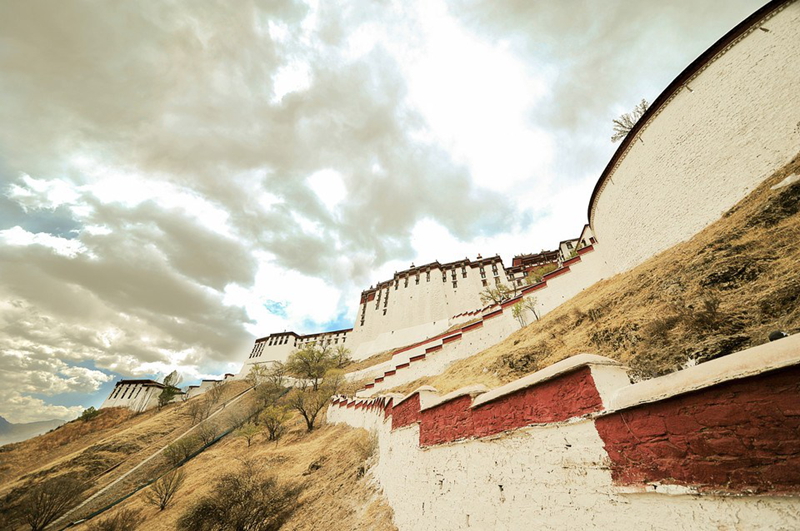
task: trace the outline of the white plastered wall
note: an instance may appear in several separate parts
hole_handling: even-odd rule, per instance
[[[760,24],[693,78],[688,81],[646,126],[605,184],[596,201],[592,227],[603,252],[619,272],[626,271],[661,251],[689,238],[717,219],[779,167],[788,162],[800,149],[800,93],[797,82],[800,77],[800,4],[795,2]]]

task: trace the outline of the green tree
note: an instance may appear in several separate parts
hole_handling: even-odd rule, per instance
[[[510,288],[502,284],[498,284],[496,288],[486,287],[479,295],[482,304],[499,304],[512,296],[513,292]]]
[[[327,372],[324,378],[320,379],[320,383],[316,388],[310,384],[298,387],[290,391],[286,400],[289,407],[295,410],[302,416],[306,423],[307,431],[311,432],[314,428],[316,419],[324,407],[328,404],[330,399],[336,392],[339,386],[343,381],[343,372],[336,369],[332,369]]]
[[[164,387],[158,399],[158,408],[160,409],[170,402],[176,395],[180,393],[180,389],[176,386],[180,385],[181,378],[177,371],[173,371],[163,378],[163,383]]]
[[[319,389],[319,384],[328,370],[333,367],[335,363],[332,351],[326,346],[317,346],[314,342],[306,345],[301,349],[291,354],[286,363],[287,370],[291,375],[304,380],[310,381],[312,386],[315,391]]]
[[[341,369],[348,365],[352,363],[351,352],[350,350],[342,345],[339,345],[334,348],[332,358],[333,356],[333,364],[336,368]]]
[[[257,425],[251,422],[247,422],[235,431],[235,435],[244,439],[247,441],[247,446],[250,447],[251,445],[252,439],[262,431]]]
[[[526,326],[527,322],[525,315],[525,311],[524,304],[521,300],[512,306],[512,314],[515,319],[519,322],[520,327]]]
[[[85,422],[90,420],[94,418],[101,413],[93,407],[89,407],[88,409],[84,410],[80,416],[79,415],[79,420]]]

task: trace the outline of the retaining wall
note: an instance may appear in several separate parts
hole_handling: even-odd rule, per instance
[[[328,421],[374,430],[379,440],[379,458],[373,471],[395,513],[395,522],[400,530],[495,529],[612,529],[797,529],[800,523],[800,334],[659,378],[631,385],[624,368],[608,358],[585,354],[568,359],[490,392],[481,386],[465,388],[441,397],[431,388],[422,388],[406,396],[388,395],[366,399],[335,398],[328,410]]]

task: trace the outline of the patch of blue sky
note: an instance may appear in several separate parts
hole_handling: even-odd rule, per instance
[[[267,300],[264,304],[264,307],[271,313],[278,316],[283,318],[287,318],[286,308],[288,304],[287,302],[280,302],[271,300]]]
[[[346,312],[342,312],[332,319],[324,322],[318,322],[308,319],[304,320],[303,327],[306,333],[310,333],[323,332],[351,328],[353,324],[352,320]]]

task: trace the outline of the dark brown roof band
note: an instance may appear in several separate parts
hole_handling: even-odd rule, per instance
[[[587,213],[590,226],[593,226],[592,211],[601,189],[617,163],[626,152],[629,146],[636,138],[639,132],[644,126],[671,97],[680,90],[689,79],[707,64],[720,52],[768,15],[794,0],[772,0],[752,14],[732,29],[699,56],[680,73],[655,100],[623,140],[604,170],[594,188],[590,200]]]

